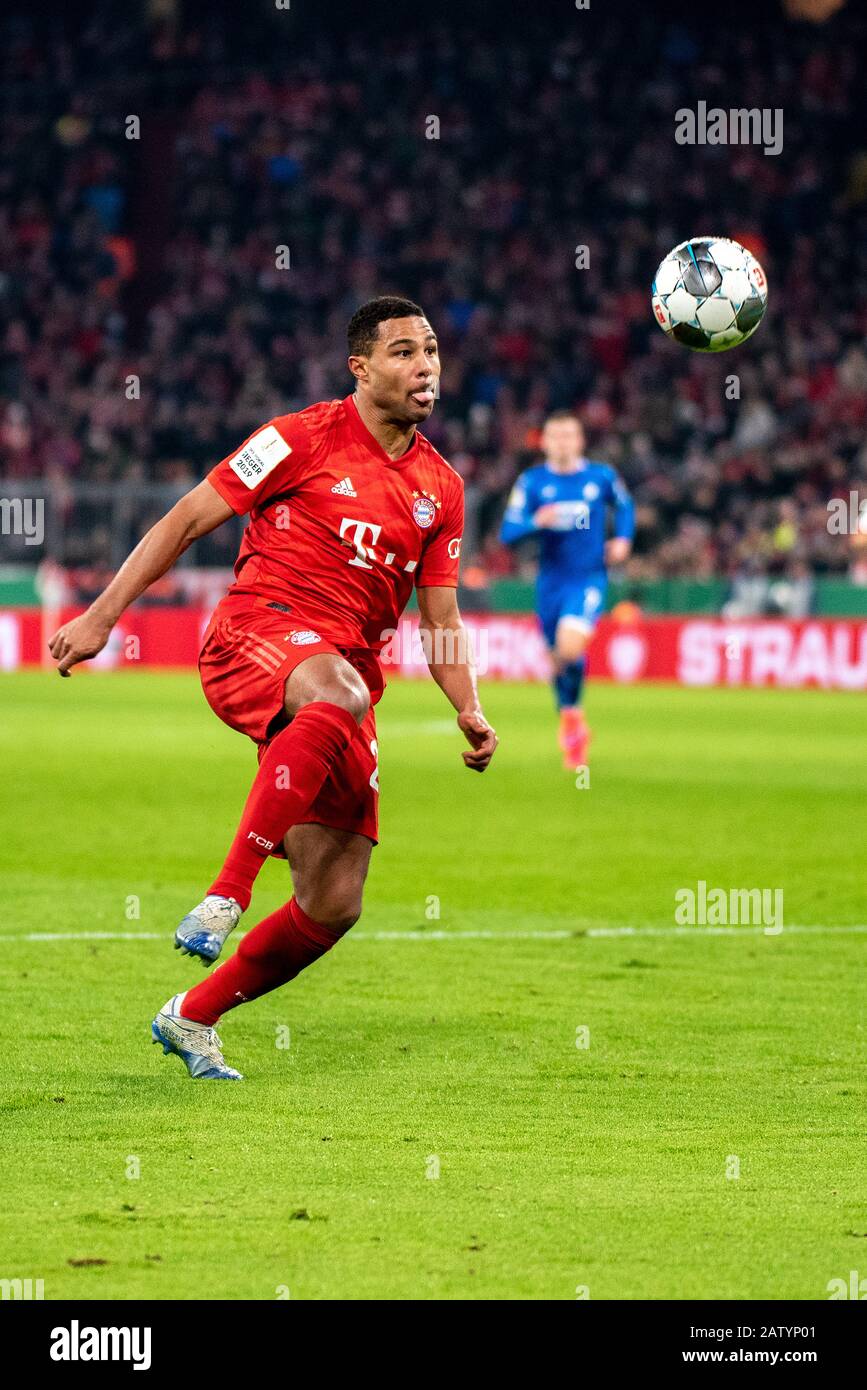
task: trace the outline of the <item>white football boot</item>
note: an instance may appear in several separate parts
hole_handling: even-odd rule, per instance
[[[157,1014],[151,1025],[152,1042],[162,1044],[164,1054],[173,1053],[181,1058],[193,1079],[223,1079],[235,1081],[243,1079],[242,1074],[227,1065],[221,1051],[222,1044],[214,1028],[182,1017],[179,1011],[186,995],[186,990],[172,997]]]
[[[183,918],[175,933],[175,948],[180,949],[183,954],[198,957],[207,966],[213,963],[219,956],[225,941],[240,919],[243,909],[234,898],[210,894]]]

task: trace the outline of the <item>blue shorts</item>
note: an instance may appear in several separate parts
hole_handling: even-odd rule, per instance
[[[583,627],[589,635],[594,630],[603,610],[607,591],[607,575],[603,572],[593,572],[581,579],[550,588],[540,588],[537,594],[537,614],[546,640],[550,646],[554,647],[558,623],[565,618],[571,619],[577,627]]]

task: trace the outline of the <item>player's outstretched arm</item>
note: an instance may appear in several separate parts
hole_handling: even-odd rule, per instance
[[[614,514],[614,523],[613,534],[605,544],[605,563],[612,566],[624,563],[631,552],[635,529],[635,514],[634,503],[628,490],[619,475],[614,474],[611,487],[611,502]]]
[[[482,713],[477,690],[475,663],[469,636],[462,622],[454,588],[443,586],[420,586],[417,591],[420,614],[420,633],[426,657],[432,676],[458,712],[457,723],[472,748],[462,754],[465,765],[472,770],[483,772],[490,762],[498,742],[497,736]]]
[[[206,479],[180,499],[143,537],[104,591],[82,615],[62,625],[49,641],[50,654],[58,663],[58,674],[67,677],[72,666],[96,655],[105,645],[113,627],[125,609],[155,581],[169,570],[185,550],[197,539],[215,529],[233,514],[232,508]]]
[[[503,544],[514,545],[546,529],[559,530],[570,529],[574,524],[574,506],[553,502],[537,507],[525,474],[521,475],[514,485],[509,498],[501,526],[500,539]]]
[[[500,530],[500,540],[502,544],[513,545],[535,534],[539,526],[534,514],[535,508],[529,493],[526,475],[522,474],[516,481],[510,493]]]

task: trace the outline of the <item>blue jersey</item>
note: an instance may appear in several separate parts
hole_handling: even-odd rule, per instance
[[[533,534],[541,539],[540,580],[565,581],[603,570],[608,511],[613,510],[613,535],[631,540],[634,534],[634,507],[628,491],[614,469],[601,462],[583,459],[581,468],[569,473],[556,473],[545,463],[530,468],[519,476],[510,495],[501,530],[501,540],[509,545]],[[559,513],[555,527],[536,528],[532,517],[541,506],[554,503]]]
[[[605,546],[609,508],[613,511],[613,535],[631,540],[634,533],[634,507],[628,492],[615,470],[602,463],[583,459],[580,468],[562,475],[542,463],[524,472],[517,480],[510,495],[501,530],[501,541],[511,544],[531,535],[538,535],[542,544],[537,585],[537,610],[544,634],[551,647],[555,645],[558,626],[565,621],[592,633],[603,609],[606,593]],[[533,518],[538,508],[551,503],[558,509],[551,526],[536,528]]]

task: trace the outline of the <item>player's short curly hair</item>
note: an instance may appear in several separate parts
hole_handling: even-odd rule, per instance
[[[350,355],[370,355],[378,335],[378,324],[389,319],[414,316],[425,317],[424,312],[419,305],[406,298],[398,296],[380,296],[369,301],[359,307],[350,319],[347,330],[348,347]]]

